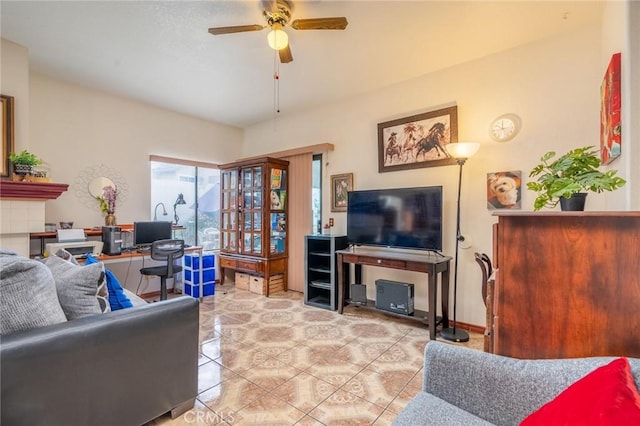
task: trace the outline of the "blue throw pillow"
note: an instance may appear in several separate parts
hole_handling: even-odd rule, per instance
[[[121,285],[117,278],[109,269],[105,268],[106,283],[107,285],[109,296],[109,303],[112,311],[128,308],[133,306],[133,304],[125,294]],[[87,254],[85,264],[87,265],[99,262],[93,254]]]

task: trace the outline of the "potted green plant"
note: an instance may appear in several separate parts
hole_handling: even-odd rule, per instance
[[[36,155],[26,150],[24,150],[18,154],[14,153],[10,153],[9,159],[13,164],[14,168],[13,169],[14,173],[22,175],[27,174],[33,174],[34,166],[40,165],[42,162]]]
[[[584,199],[588,192],[595,192],[612,191],[624,185],[626,181],[616,175],[618,171],[612,170],[604,172],[598,170],[601,164],[599,150],[591,146],[574,149],[552,161],[556,154],[552,151],[545,154],[540,158],[541,163],[532,170],[528,177],[537,177],[537,181],[527,183],[527,188],[538,193],[537,197],[534,202],[534,210],[537,211],[544,207],[554,208],[560,201],[562,210],[584,210]],[[577,206],[572,207],[568,200],[575,201],[576,199],[581,200],[582,207],[578,201]]]

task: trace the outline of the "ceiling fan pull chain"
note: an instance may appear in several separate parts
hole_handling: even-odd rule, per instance
[[[274,109],[274,115],[280,114],[280,109],[279,105],[280,101],[279,96],[279,84],[280,80],[279,71],[279,66],[278,55],[277,51],[274,51]]]
[[[276,88],[277,93],[276,98],[276,113],[280,114],[280,81],[279,74],[278,72],[275,76],[276,85],[277,89]]]

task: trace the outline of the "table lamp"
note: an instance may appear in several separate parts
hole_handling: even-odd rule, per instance
[[[184,205],[186,204],[186,200],[185,202],[182,192],[181,194],[180,192],[173,206],[175,223],[177,226],[179,219],[179,218],[176,212],[176,209],[177,205]]]
[[[169,214],[166,212],[166,209],[164,203],[160,202],[161,203],[157,203],[154,209],[154,216],[153,220],[156,221],[157,221],[157,208],[162,205],[163,211],[162,215],[166,216]]]

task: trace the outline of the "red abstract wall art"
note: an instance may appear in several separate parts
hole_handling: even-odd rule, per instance
[[[621,53],[616,53],[612,57],[604,77],[601,87],[601,113],[600,136],[600,144],[602,164],[608,164],[621,155],[621,136]]]

